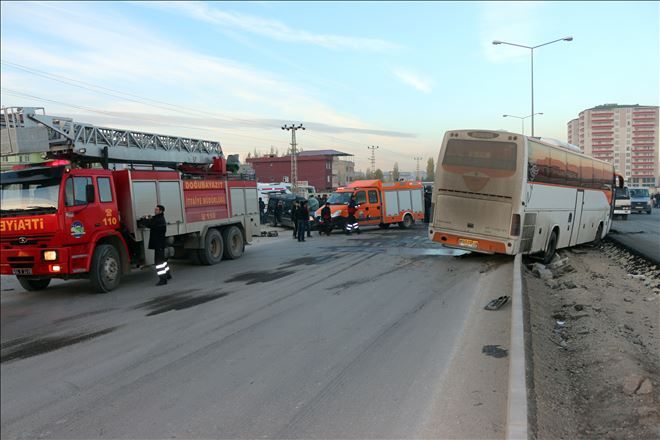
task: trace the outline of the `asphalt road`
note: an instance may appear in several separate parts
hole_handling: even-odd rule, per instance
[[[633,214],[629,215],[627,220],[614,220],[612,226],[609,237],[613,240],[649,259],[660,265],[660,209],[653,209],[652,214]]]
[[[421,225],[408,231],[368,229],[358,236],[314,237],[301,244],[282,232],[278,238],[262,238],[240,259],[205,268],[178,261],[172,265],[174,279],[166,287],[156,287],[154,273],[138,270],[124,279],[119,289],[107,295],[91,294],[86,281],[59,282],[40,293],[26,293],[9,277],[2,277],[1,314],[1,438],[406,438],[433,437],[502,438],[505,430],[510,306],[494,311],[482,310],[488,300],[510,292],[512,265],[511,258],[473,255],[454,256],[426,240],[426,230]]]

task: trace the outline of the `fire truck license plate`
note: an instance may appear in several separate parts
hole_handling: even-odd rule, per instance
[[[14,268],[13,270],[13,274],[16,275],[31,275],[32,273],[32,268]]]
[[[478,246],[478,242],[477,240],[463,239],[459,239],[458,242],[459,246],[476,249]]]

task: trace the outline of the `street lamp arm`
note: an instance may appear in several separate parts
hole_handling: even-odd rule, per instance
[[[562,41],[572,41],[573,39],[573,37],[567,36],[569,37],[565,37],[548,42],[543,44],[532,47],[530,48],[533,49],[534,49],[547,45],[557,42]]]
[[[496,40],[492,42],[492,44],[497,45],[501,44],[508,45],[525,48],[528,49],[533,49],[533,47],[512,43]]]

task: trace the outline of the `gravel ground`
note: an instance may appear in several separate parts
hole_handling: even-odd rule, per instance
[[[530,437],[542,439],[553,438],[660,439],[660,342],[659,326],[660,308],[660,268],[606,242],[596,248],[582,247],[562,251],[547,268],[529,261],[523,271],[528,317],[528,370],[532,373],[530,383]]]

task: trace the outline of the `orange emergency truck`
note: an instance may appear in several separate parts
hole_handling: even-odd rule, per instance
[[[351,183],[347,186],[338,188],[327,200],[331,207],[333,229],[344,229],[348,215],[348,204],[352,194],[358,206],[355,216],[360,226],[378,226],[384,230],[392,224],[398,224],[400,228],[406,229],[411,227],[415,221],[423,221],[424,215],[423,185],[419,182],[404,182],[384,183],[379,180],[359,180]],[[315,212],[315,218],[318,224],[323,205]]]

